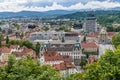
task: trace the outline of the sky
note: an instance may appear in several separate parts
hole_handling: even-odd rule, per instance
[[[111,8],[120,7],[120,0],[0,0],[0,12],[12,12],[27,11],[38,11],[43,12],[41,11],[57,10],[74,10],[89,9],[107,9]]]

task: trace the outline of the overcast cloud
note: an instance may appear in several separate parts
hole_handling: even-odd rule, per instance
[[[120,7],[120,0],[0,0],[0,12],[16,12],[25,10],[30,11],[41,11],[56,10],[73,10],[88,9],[96,9],[100,8],[104,9],[104,8],[106,9],[111,8]]]

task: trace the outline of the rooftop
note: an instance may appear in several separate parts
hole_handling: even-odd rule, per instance
[[[88,36],[86,37],[98,37],[99,33],[100,32],[94,32],[86,35]]]
[[[82,48],[97,48],[98,47],[98,43],[94,41],[90,42],[83,42],[82,44]]]
[[[3,53],[10,53],[11,51],[11,49],[7,47],[4,46],[0,48],[0,54]]]
[[[29,55],[34,58],[36,57],[35,51],[33,51],[33,50],[26,47],[24,47],[23,51],[20,52],[16,51],[11,53],[17,56],[15,57],[23,57],[27,55]]]
[[[75,65],[70,62],[61,62],[63,63],[53,65],[53,67],[57,70],[65,70],[71,68],[75,68]]]
[[[72,57],[64,55],[61,55],[57,53],[58,52],[51,50],[53,51],[45,51],[43,54],[45,58],[45,61],[59,61],[72,62],[73,61]]]
[[[72,51],[74,48],[74,44],[51,44],[51,47],[47,49],[49,50],[60,51]]]

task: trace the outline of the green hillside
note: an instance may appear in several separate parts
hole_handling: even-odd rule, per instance
[[[70,14],[68,14],[56,17],[58,19],[73,19],[80,20],[84,20],[88,13],[89,14],[95,14],[97,18],[99,23],[103,25],[106,25],[114,23],[120,23],[120,11],[116,11],[112,10],[107,11],[101,10],[102,11],[98,10],[100,11],[86,11],[78,12]]]

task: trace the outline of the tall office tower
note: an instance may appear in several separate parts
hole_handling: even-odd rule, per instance
[[[86,33],[97,32],[97,20],[95,16],[96,15],[90,14],[89,14],[85,20],[84,26],[84,30]]]

